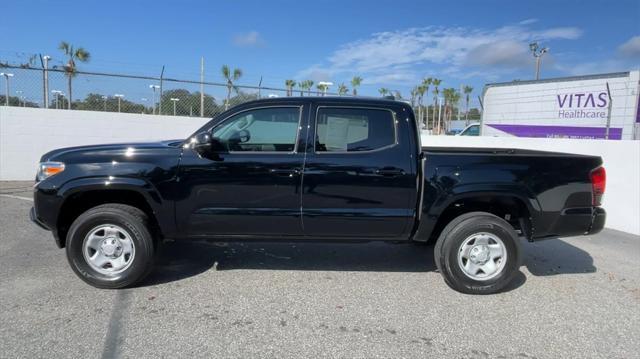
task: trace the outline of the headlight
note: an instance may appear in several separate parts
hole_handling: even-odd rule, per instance
[[[37,177],[37,181],[41,181],[47,178],[64,171],[65,167],[64,163],[60,162],[41,162],[38,166]]]

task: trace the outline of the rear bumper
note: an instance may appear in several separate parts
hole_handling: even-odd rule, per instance
[[[591,226],[588,232],[588,234],[594,234],[598,233],[604,228],[606,220],[606,212],[603,208],[599,207],[595,207],[593,211],[592,221],[591,222]]]

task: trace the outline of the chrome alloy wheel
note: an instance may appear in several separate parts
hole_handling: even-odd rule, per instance
[[[504,268],[507,260],[507,250],[502,240],[493,234],[485,232],[480,232],[467,237],[463,242],[458,251],[458,263],[460,268],[466,276],[474,280],[481,281],[486,281],[500,274]]]
[[[112,224],[105,224],[93,228],[85,237],[83,243],[83,254],[85,261],[89,264],[91,268],[104,275],[109,276],[113,276],[126,270],[133,263],[135,252],[135,247],[129,233],[122,228]]]

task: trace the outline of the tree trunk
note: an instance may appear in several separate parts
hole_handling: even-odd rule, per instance
[[[68,80],[68,109],[71,110],[72,94],[72,73],[69,73]]]
[[[469,99],[467,95],[466,103],[465,120],[465,125],[468,126],[469,124],[468,116],[469,108]]]

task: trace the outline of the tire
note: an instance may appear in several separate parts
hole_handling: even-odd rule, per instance
[[[92,208],[80,215],[72,224],[67,235],[66,250],[67,258],[71,267],[78,277],[94,287],[108,289],[116,289],[130,286],[142,280],[151,270],[153,266],[155,244],[149,228],[149,221],[147,215],[139,209],[131,206],[120,204],[104,204]]]
[[[452,220],[442,231],[436,243],[434,250],[434,257],[436,265],[448,286],[459,292],[467,294],[491,294],[499,292],[512,282],[519,271],[521,260],[521,248],[518,236],[512,226],[504,220],[492,214],[484,212],[471,212],[459,216]]]

